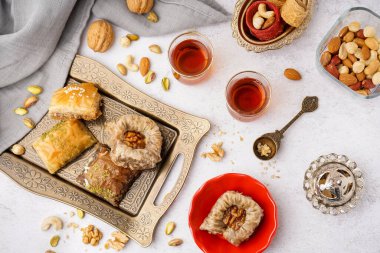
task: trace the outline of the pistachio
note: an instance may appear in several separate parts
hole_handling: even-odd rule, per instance
[[[161,48],[159,48],[161,47],[155,44],[151,45],[150,44],[149,49],[150,51],[157,54],[161,54],[162,52]]]
[[[165,76],[162,80],[162,86],[165,91],[168,91],[170,87],[170,80],[166,77]]]
[[[37,96],[30,96],[32,97],[28,97],[25,101],[24,104],[24,108],[29,108],[33,105],[39,100]]]
[[[57,235],[53,236],[50,240],[50,244],[52,247],[56,247],[57,246],[60,239],[60,236]]]
[[[85,215],[85,212],[83,210],[79,209],[77,209],[77,214],[80,219],[83,219]]]
[[[131,42],[129,38],[127,37],[121,37],[119,43],[120,41],[120,45],[125,48],[130,46]]]
[[[25,153],[25,149],[22,145],[18,144],[14,144],[11,148],[11,152],[16,155],[23,155]]]
[[[147,16],[147,20],[154,23],[157,23],[159,19],[157,15],[154,11],[150,11]]]
[[[178,246],[182,244],[183,242],[183,240],[178,238],[176,238],[171,240],[168,242],[169,247],[170,246]]]
[[[19,107],[15,109],[14,112],[18,115],[22,116],[27,114],[28,112],[28,110],[22,107]]]
[[[139,40],[139,36],[135,34],[127,34],[126,37],[131,41],[135,41]]]
[[[166,235],[170,235],[174,230],[176,226],[176,224],[172,221],[171,221],[166,224],[165,233]]]
[[[31,129],[33,129],[35,126],[35,124],[32,119],[28,118],[24,118],[23,121],[24,125]]]
[[[34,95],[38,95],[42,93],[43,92],[43,88],[37,85],[31,85],[27,87],[27,90]]]
[[[155,72],[151,71],[150,69],[147,74],[148,75],[146,75],[144,80],[146,84],[148,84],[152,82],[155,78],[156,76]]]
[[[127,73],[127,68],[122,64],[120,63],[116,65],[117,69],[121,75],[125,76]]]

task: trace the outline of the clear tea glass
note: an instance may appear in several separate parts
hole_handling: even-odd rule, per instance
[[[259,116],[263,114],[268,107],[270,102],[271,96],[271,88],[268,80],[264,76],[259,73],[252,71],[245,71],[237,74],[233,76],[230,80],[227,85],[225,94],[227,103],[227,108],[230,113],[235,119],[246,122],[251,121],[255,119]]]
[[[194,31],[181,34],[175,38],[169,46],[168,55],[169,60],[174,76],[181,81],[187,82],[192,83],[190,82],[198,81],[203,78],[210,68],[213,60],[213,48],[211,42],[206,36]]]

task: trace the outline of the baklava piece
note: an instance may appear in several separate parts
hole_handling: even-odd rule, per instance
[[[162,136],[158,126],[154,121],[146,117],[133,114],[131,115],[127,115],[120,117],[117,121],[108,123],[106,126],[106,130],[109,135],[107,139],[108,145],[111,149],[111,158],[115,164],[124,167],[128,167],[134,170],[138,170],[151,169],[155,167],[157,163],[161,161]]]
[[[238,246],[243,242],[250,238],[254,231],[258,227],[263,216],[263,211],[259,205],[250,197],[246,196],[234,191],[228,191],[221,195],[212,208],[210,212],[201,225],[199,229],[208,231],[211,234],[222,234],[224,238],[233,245]]]
[[[108,147],[104,145],[99,145],[93,157],[89,161],[82,174],[78,176],[77,181],[84,185],[89,191],[104,199],[114,206],[118,206],[131,185],[140,172],[138,171],[134,171],[128,168],[115,165],[110,158],[110,151]]]
[[[81,153],[95,144],[97,140],[82,122],[76,119],[64,121],[59,123],[43,134],[33,143],[33,147],[46,166],[49,172],[53,174],[68,163],[80,155]]]
[[[49,115],[51,118],[59,120],[72,119],[95,120],[101,115],[100,107],[101,97],[96,86],[91,83],[84,83],[80,84],[71,84],[67,86],[56,91],[53,95],[49,108]]]

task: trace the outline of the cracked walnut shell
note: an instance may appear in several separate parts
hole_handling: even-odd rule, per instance
[[[92,23],[89,27],[88,31],[87,32],[87,43],[89,48],[96,52],[104,52],[108,50],[111,46],[114,40],[114,34],[113,29],[111,24],[105,20],[97,20]]]
[[[129,10],[134,13],[141,14],[148,13],[152,9],[154,2],[154,0],[126,0],[126,4],[127,4]]]
[[[117,166],[128,167],[133,170],[140,170],[151,169],[155,167],[157,163],[161,161],[162,136],[159,128],[155,122],[147,117],[136,115],[124,115],[114,122],[107,123],[106,127],[106,131],[109,136],[107,145],[112,149],[110,155],[112,160]]]

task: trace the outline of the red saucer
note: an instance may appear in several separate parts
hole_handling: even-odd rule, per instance
[[[207,253],[248,253],[263,252],[270,244],[276,232],[277,226],[277,208],[275,203],[266,187],[261,183],[255,179],[247,175],[243,174],[229,173],[213,178],[208,181],[195,193],[191,204],[189,216],[189,224],[194,240],[200,249]],[[251,238],[244,242],[237,248],[228,242],[221,236],[212,235],[205,231],[198,229],[219,197],[228,190],[233,190],[249,196],[259,204],[264,211],[264,215],[263,219]]]

